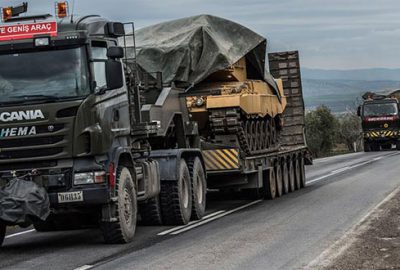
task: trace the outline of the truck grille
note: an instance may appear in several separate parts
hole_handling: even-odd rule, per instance
[[[62,152],[64,148],[60,147],[55,148],[35,149],[34,150],[30,149],[24,150],[20,150],[4,151],[0,152],[0,160],[11,159],[27,158],[36,157],[50,156],[58,154]]]
[[[34,146],[43,145],[54,144],[62,141],[64,137],[65,136],[55,136],[51,137],[40,137],[32,138],[18,139],[0,140],[0,148],[8,148],[21,147]]]

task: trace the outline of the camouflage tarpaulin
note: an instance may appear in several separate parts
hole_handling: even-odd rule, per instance
[[[141,68],[148,72],[162,72],[164,83],[179,82],[186,82],[192,84],[200,82],[213,73],[229,67],[245,56],[252,67],[254,74],[258,74],[258,79],[265,79],[276,88],[275,84],[270,75],[265,73],[266,39],[240,24],[218,17],[207,15],[200,15],[162,23],[136,30],[137,62]]]

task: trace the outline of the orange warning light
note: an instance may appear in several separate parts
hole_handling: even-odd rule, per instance
[[[58,18],[64,18],[68,16],[68,2],[66,1],[64,2],[58,2],[56,3],[57,15]]]
[[[2,20],[5,22],[12,18],[12,7],[5,7],[7,8],[3,8],[2,11]]]

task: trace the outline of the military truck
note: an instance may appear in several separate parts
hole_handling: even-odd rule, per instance
[[[270,54],[271,72],[283,80],[275,82],[271,76],[263,77],[265,54],[260,58],[266,47],[265,39],[238,24],[210,16],[186,18],[182,22],[197,33],[200,20],[221,34],[222,39],[209,39],[211,47],[203,46],[209,53],[203,56],[215,55],[214,63],[207,57],[203,61],[212,65],[201,69],[205,77],[194,75],[195,71],[186,57],[196,57],[199,47],[190,42],[176,43],[172,50],[185,57],[167,61],[161,57],[164,50],[144,46],[145,40],[149,44],[158,45],[154,40],[145,38],[135,31],[132,23],[112,22],[95,15],[81,17],[69,16],[67,2],[56,3],[56,19],[50,15],[18,16],[26,11],[28,4],[3,9],[5,24],[0,26],[0,129],[0,187],[5,187],[15,180],[32,182],[47,192],[50,203],[50,215],[46,218],[34,216],[28,218],[21,226],[25,226],[31,222],[37,231],[49,231],[75,228],[83,223],[100,227],[106,243],[125,243],[133,240],[137,221],[145,225],[185,225],[192,219],[201,219],[205,214],[207,186],[213,187],[256,191],[257,196],[274,197],[305,186],[304,163],[307,159],[307,150],[304,139],[304,106],[302,101],[298,54],[294,52]],[[276,132],[274,144],[270,143],[272,136],[266,136],[264,147],[268,144],[274,148],[242,148],[236,135],[229,143],[224,136],[233,136],[229,133],[216,134],[213,130],[209,137],[204,136],[205,130],[188,105],[191,97],[200,95],[195,87],[207,77],[220,72],[228,74],[237,61],[250,61],[249,70],[258,65],[257,82],[262,87],[251,90],[262,91],[258,106],[263,113],[254,110],[260,119],[269,119],[277,129],[264,123],[262,132]],[[6,226],[17,224],[4,218],[7,211],[0,199],[0,243],[4,238]],[[230,25],[231,32],[254,38],[256,42],[229,42],[235,36],[228,33]],[[273,111],[263,109],[271,107],[270,100],[275,101]],[[162,67],[157,69],[150,68],[145,62]],[[193,81],[184,77],[192,76],[200,80]],[[250,79],[249,72],[240,82]],[[253,139],[261,142],[263,134]],[[225,43],[224,48],[218,47],[219,42]],[[234,57],[223,58],[231,52]],[[155,62],[151,55],[159,56]],[[212,19],[218,24],[209,24]],[[179,72],[185,75],[177,78]],[[242,110],[240,105],[235,111]]]
[[[363,103],[360,107],[359,105],[357,114],[362,119],[362,124],[364,143],[364,152],[375,151],[379,151],[382,149],[391,149],[394,145],[398,151],[400,148],[400,129],[399,106],[400,89],[389,93],[376,93],[368,92],[363,95]]]

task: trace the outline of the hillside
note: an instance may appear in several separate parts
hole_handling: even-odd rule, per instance
[[[302,71],[304,97],[306,108],[311,109],[323,104],[329,106],[333,112],[340,112],[344,111],[348,108],[355,108],[360,100],[360,96],[367,91],[379,91],[391,89],[400,89],[400,70],[384,69],[354,70],[343,71],[333,70],[320,70],[303,68]],[[399,74],[399,79],[395,77],[396,73]]]

